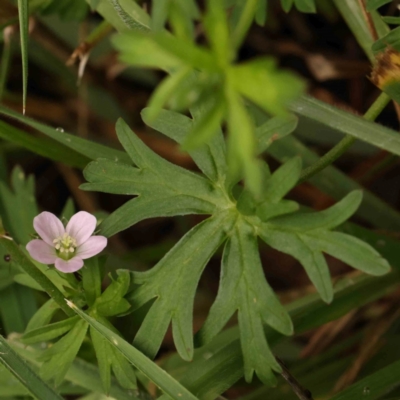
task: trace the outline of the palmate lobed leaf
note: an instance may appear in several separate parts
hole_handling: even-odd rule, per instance
[[[217,157],[225,154],[220,131],[211,142],[193,151],[194,160],[210,179],[183,170],[167,162],[148,149],[124,123],[120,122],[117,127],[120,140],[137,168],[108,160],[90,165],[84,173],[92,182],[85,188],[140,194],[138,198],[131,200],[113,215],[126,215],[142,202],[143,208],[139,217],[130,219],[136,221],[156,210],[163,210],[165,215],[180,214],[180,205],[168,209],[162,205],[175,189],[190,196],[190,190],[194,190],[194,198],[203,196],[213,205],[212,209],[203,208],[202,213],[213,215],[190,230],[165,256],[154,268],[146,272],[132,272],[131,280],[137,287],[127,295],[132,307],[132,311],[151,301],[153,302],[134,340],[133,344],[150,357],[155,357],[171,321],[175,345],[181,357],[190,361],[194,352],[192,317],[193,301],[200,276],[208,261],[222,244],[226,242],[224,253],[220,287],[216,301],[203,328],[197,336],[196,344],[208,343],[221,329],[237,309],[246,380],[251,380],[254,371],[265,384],[275,383],[272,370],[279,371],[279,366],[269,349],[264,333],[265,323],[283,334],[292,334],[292,327],[290,319],[270,288],[263,275],[257,247],[258,235],[270,245],[295,257],[302,263],[323,299],[327,302],[332,301],[333,291],[328,268],[323,253],[331,254],[354,267],[376,275],[389,271],[388,263],[368,245],[346,234],[329,231],[342,223],[354,213],[361,201],[361,193],[356,191],[328,210],[310,213],[295,213],[298,204],[282,199],[295,185],[301,173],[301,158],[295,157],[287,162],[271,175],[266,164],[261,169],[262,191],[256,196],[250,191],[244,190],[237,205],[230,192],[235,181],[226,176],[226,162]],[[178,142],[184,142],[193,123],[192,119],[173,112],[163,111],[150,124]],[[275,140],[288,134],[296,126],[297,118],[290,116],[273,118],[258,129],[259,151],[263,150]],[[120,229],[119,221],[116,227],[108,226],[109,231]],[[145,204],[155,208],[146,214]],[[275,208],[286,215],[277,217]],[[142,115],[146,121],[146,109]],[[116,184],[115,179],[124,181]]]

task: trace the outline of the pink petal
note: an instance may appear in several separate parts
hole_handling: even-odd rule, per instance
[[[57,258],[55,248],[49,245],[42,240],[36,239],[29,242],[26,246],[26,248],[33,259],[44,264],[54,264]]]
[[[91,236],[85,243],[78,247],[77,252],[77,256],[83,259],[86,259],[92,257],[97,254],[101,252],[107,245],[107,238],[103,236]]]
[[[73,257],[73,258],[67,261],[64,260],[60,258],[57,258],[55,262],[55,267],[60,271],[66,273],[72,273],[82,268],[84,263],[82,259],[78,257]]]
[[[58,237],[64,234],[65,230],[63,225],[61,221],[53,214],[49,212],[43,212],[34,218],[33,223],[34,228],[36,231],[45,242],[50,245],[53,245],[53,240]]]
[[[77,241],[77,245],[79,246],[87,241],[94,231],[96,227],[96,218],[88,212],[82,211],[77,213],[71,218],[66,227],[66,232]]]

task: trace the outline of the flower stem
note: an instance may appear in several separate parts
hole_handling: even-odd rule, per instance
[[[304,169],[300,177],[299,183],[305,182],[313,176],[331,164],[344,154],[347,150],[356,140],[354,137],[347,135],[336,145],[329,151],[324,155],[314,164]],[[379,96],[367,111],[364,115],[363,118],[369,121],[374,121],[387,105],[391,99],[387,94],[382,92]]]

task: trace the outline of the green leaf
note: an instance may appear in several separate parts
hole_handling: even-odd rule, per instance
[[[283,200],[278,203],[271,203],[268,201],[262,203],[257,207],[256,214],[262,221],[266,221],[272,218],[286,214],[292,213],[298,210],[299,206],[297,202],[291,201]]]
[[[260,231],[260,237],[269,245],[277,250],[290,255],[297,259],[305,269],[308,276],[325,302],[330,303],[333,298],[333,289],[328,266],[320,250],[316,250],[305,240],[305,236],[297,233],[288,232],[284,230],[280,230],[275,228],[269,229],[265,227],[264,229]]]
[[[308,295],[287,305],[285,309],[289,310],[294,324],[296,333],[300,334],[337,319],[354,309],[361,307],[375,300],[392,292],[400,280],[400,274],[397,269],[385,276],[377,278],[364,275],[357,277],[345,278],[338,281],[334,289],[335,297],[329,308],[314,294]],[[211,342],[196,351],[195,359],[187,368],[181,382],[201,399],[207,400],[214,399],[234,384],[243,374],[243,363],[239,337],[239,329],[235,327],[221,333]],[[268,328],[266,332],[268,341],[272,348],[284,338]],[[395,256],[393,261],[398,261],[397,251],[394,251]],[[167,400],[165,396],[159,399]]]
[[[151,29],[156,32],[162,31],[165,25],[168,18],[170,5],[172,0],[154,0],[152,4],[151,13]]]
[[[90,327],[90,332],[98,363],[103,386],[105,393],[109,393],[111,382],[111,368],[112,368],[121,386],[127,389],[136,389],[137,387],[136,377],[132,367],[123,355],[110,344],[107,339],[98,332],[92,327]],[[115,330],[108,322],[108,329]],[[103,319],[102,322],[106,322]]]
[[[224,182],[226,175],[226,164],[225,145],[222,133],[220,128],[209,141],[200,147],[189,151],[190,155],[196,164],[207,177],[214,182]],[[149,111],[146,107],[142,112],[142,116],[143,120],[147,125],[179,143],[182,144],[193,129],[193,120],[181,114],[172,111],[162,110],[157,118],[153,121],[148,118]],[[196,108],[192,110],[195,120],[202,118],[203,110]]]
[[[207,3],[207,7],[203,22],[204,28],[217,62],[220,67],[225,68],[232,60],[234,53],[226,15],[226,11],[221,1],[209,0]]]
[[[267,180],[266,187],[263,188],[263,199],[271,203],[278,203],[296,184],[300,176],[302,165],[300,157],[295,157],[285,163]]]
[[[294,0],[281,0],[281,4],[283,9],[285,12],[289,12],[292,7],[294,3]]]
[[[11,190],[4,183],[0,181],[0,209],[5,227],[12,237],[22,244],[26,244],[32,238],[31,235],[33,231],[33,219],[38,213],[38,209],[35,198],[35,184],[33,176],[25,177],[24,171],[17,165],[12,171],[11,182]]]
[[[134,345],[150,357],[154,357],[160,346],[171,319],[174,340],[177,350],[183,359],[190,360],[193,354],[193,339],[192,314],[193,304],[196,288],[202,272],[211,257],[226,238],[226,233],[234,223],[235,217],[226,212],[221,213],[204,221],[193,228],[175,245],[152,270],[142,273],[133,273],[133,282],[142,285],[127,296],[132,304],[132,310],[138,308],[152,299],[156,298],[138,332],[134,340]],[[170,291],[173,285],[174,290]]]
[[[25,334],[21,337],[21,342],[27,344],[31,344],[39,342],[45,342],[56,338],[64,334],[73,328],[79,319],[75,316],[70,318],[51,324],[44,326],[31,330],[27,330]]]
[[[202,177],[168,162],[157,155],[144,144],[129,128],[124,121],[120,119],[117,123],[116,129],[118,137],[121,143],[134,163],[141,169],[140,173],[144,174],[148,171],[154,176],[153,181],[156,177],[158,186],[163,181],[163,188],[161,189],[164,194],[170,192],[180,192],[191,196],[203,198],[209,201],[213,198],[213,189],[208,181]],[[152,191],[156,190],[153,187]]]
[[[232,235],[226,245],[224,251],[219,292],[206,321],[197,336],[200,343],[207,342],[211,339],[223,328],[234,312],[238,310],[239,325],[245,368],[245,377],[247,381],[251,381],[254,370],[265,384],[275,384],[275,379],[271,369],[280,372],[279,365],[272,354],[265,338],[263,324],[271,325],[275,329],[287,335],[293,334],[293,327],[289,317],[265,279],[258,251],[257,239],[253,227],[241,219],[237,224]]]
[[[180,87],[185,80],[189,78],[192,73],[192,68],[182,67],[177,71],[170,76],[164,79],[157,87],[153,92],[150,99],[148,103],[148,116],[149,120],[154,120],[161,111],[164,106],[169,103],[171,98]]]
[[[212,213],[215,207],[223,201],[224,194],[218,190],[205,178],[170,163],[160,157],[142,143],[121,119],[117,124],[117,133],[121,142],[134,162],[140,168],[135,168],[124,164],[105,160],[101,160],[90,163],[84,172],[85,177],[90,183],[82,185],[83,189],[125,194],[140,194],[139,198],[131,200],[107,218],[101,226],[103,234],[111,235],[139,221],[144,218],[192,213]]]
[[[322,251],[340,260],[349,265],[366,273],[377,276],[385,274],[390,271],[390,266],[386,260],[375,250],[369,245],[355,237],[339,232],[328,232],[314,231],[312,234],[308,232],[307,237],[308,244],[316,250]]]
[[[70,197],[69,197],[66,202],[62,211],[60,215],[60,218],[69,221],[69,220],[76,212],[76,211],[73,199]]]
[[[146,376],[156,384],[159,388],[173,399],[190,400],[197,400],[197,398],[175,380],[138,350],[112,331],[77,308],[76,306],[69,302],[70,307],[85,321],[88,323],[110,342],[113,346],[125,356],[127,360]]]
[[[107,217],[100,225],[100,231],[102,235],[109,237],[141,221],[149,218],[174,216],[178,215],[199,214],[211,214],[215,208],[209,203],[195,198],[191,196],[183,195],[168,195],[165,197],[147,198],[141,196],[130,200]],[[88,185],[83,185],[84,188],[91,187]]]
[[[135,32],[126,32],[128,33],[121,34],[112,39],[113,46],[119,51],[119,57],[122,62],[136,66],[148,68],[159,68],[165,70],[170,70],[180,65],[180,61],[176,55],[171,53],[162,47],[162,45],[156,42],[151,35],[139,34]]]
[[[149,17],[145,12],[138,4],[131,0],[109,0],[109,1],[117,14],[124,24],[130,29],[147,32],[149,29]]]
[[[367,11],[370,11],[375,10],[384,5],[391,2],[391,0],[366,0]]]
[[[36,300],[33,291],[30,289],[17,284],[12,284],[0,291],[0,314],[5,333],[10,334],[14,332],[22,333],[25,329],[29,321],[36,311]]]
[[[81,270],[82,279],[82,283],[87,303],[90,308],[96,300],[101,294],[101,289],[102,277],[100,265],[101,261],[96,257],[86,260],[84,266]]]
[[[66,133],[61,130],[54,129],[8,109],[4,107],[0,106],[0,114],[6,115],[39,131],[57,142],[58,142],[86,157],[93,160],[99,158],[117,159],[118,160],[129,163],[129,159],[125,153],[88,140]]]
[[[387,261],[380,256],[371,246],[356,238],[339,232],[332,232],[326,231],[341,224],[354,213],[361,201],[361,192],[353,192],[340,202],[328,209],[319,213],[294,214],[277,218],[264,225],[260,232],[262,239],[273,248],[291,255],[300,261],[307,273],[310,279],[316,287],[324,301],[328,302],[332,300],[333,292],[328,267],[321,253],[324,252],[337,258],[355,268],[373,275],[380,275],[389,272],[390,267]]]
[[[37,311],[32,317],[29,322],[26,328],[26,331],[30,331],[42,327],[50,322],[52,318],[55,313],[59,308],[59,307],[55,301],[49,298]]]
[[[89,391],[98,393],[101,387],[102,383],[98,370],[94,365],[77,358],[74,360],[65,377],[66,381],[71,383],[73,386],[85,388]],[[37,360],[40,358],[44,351],[24,345],[16,341],[8,342],[23,358],[27,360],[35,366],[39,367],[42,364]],[[108,394],[111,397],[122,400],[138,400],[137,396],[122,389],[112,377],[110,390]]]
[[[98,363],[100,376],[102,381],[103,389],[105,393],[109,393],[110,388],[111,384],[111,362],[112,352],[108,341],[99,333],[91,326],[90,329],[90,334]]]
[[[387,229],[397,229],[400,225],[400,214],[386,203],[375,195],[365,189],[359,184],[337,169],[333,166],[329,166],[319,173],[310,179],[310,182],[322,191],[333,198],[338,200],[347,195],[350,191],[357,190],[363,190],[363,201],[356,214],[375,226]],[[288,158],[301,155],[304,167],[315,163],[319,157],[298,140],[292,136],[288,136],[283,139],[275,142],[268,150],[268,153],[281,162],[285,162]]]
[[[37,376],[36,374],[18,354],[10,347],[5,339],[0,335],[0,361],[26,388],[35,398],[50,400],[62,399],[62,397],[58,394]]]
[[[18,0],[18,8],[19,20],[20,32],[21,52],[23,75],[23,114],[25,114],[27,96],[28,76],[28,50],[29,28],[29,4],[28,0]]]
[[[255,133],[257,140],[257,144],[256,148],[258,154],[260,154],[276,141],[288,135],[293,132],[296,128],[298,123],[298,118],[293,114],[283,117],[277,116],[267,120],[266,122],[256,128]]]
[[[400,25],[400,17],[382,17],[382,19],[385,23],[390,24],[396,25]]]
[[[399,382],[398,372],[400,367],[400,361],[397,361],[385,367],[384,367],[360,380],[355,383],[341,392],[332,397],[332,400],[351,400],[360,397],[366,397],[371,400],[380,399],[392,390],[393,388],[398,386]]]
[[[118,278],[111,283],[100,297],[96,300],[95,305],[96,311],[101,315],[106,317],[120,314],[124,313],[129,310],[130,306],[129,302],[123,298],[127,292],[129,287],[130,281],[130,277],[129,272],[121,269],[118,273]]]
[[[283,71],[277,69],[275,62],[271,59],[262,58],[241,64],[231,68],[230,73],[235,89],[247,98],[266,111],[273,114],[285,114],[288,103],[298,97],[304,89],[304,84],[301,80],[291,73]]]
[[[233,87],[228,86],[226,92],[228,108],[228,129],[229,133],[228,144],[228,163],[231,181],[235,183],[244,175],[246,185],[248,186],[249,190],[256,194],[260,193],[261,185],[261,175],[260,166],[254,158],[256,150],[255,148],[254,127],[241,98],[236,92]]]
[[[271,223],[275,224],[278,227],[292,230],[300,232],[308,231],[318,229],[333,229],[349,219],[357,210],[362,200],[362,191],[357,190],[350,193],[344,198],[333,206],[323,211],[316,212],[298,213],[274,219]]]
[[[255,20],[258,25],[263,26],[265,25],[267,20],[268,6],[268,0],[259,0],[257,9],[255,17]]]
[[[298,10],[305,13],[316,13],[316,11],[315,0],[293,0],[295,1],[295,5]]]
[[[372,50],[375,55],[383,51],[389,46],[389,47],[397,50],[398,52],[400,49],[400,27],[397,27],[389,32],[389,33],[378,40],[372,45]]]
[[[46,380],[54,379],[56,387],[64,380],[65,375],[73,362],[86,335],[88,325],[84,320],[79,320],[67,334],[51,347],[42,354],[41,359],[45,361],[41,367],[40,371],[40,375]]]
[[[218,133],[225,114],[225,105],[222,96],[216,95],[213,100],[204,111],[201,118],[196,119],[194,122],[192,131],[187,135],[182,147],[183,150],[193,150],[209,142],[216,133]]]

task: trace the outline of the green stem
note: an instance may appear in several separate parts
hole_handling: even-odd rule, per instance
[[[330,165],[345,153],[348,149],[356,140],[354,137],[347,135],[342,140],[323,156],[314,164],[304,169],[301,174],[300,178],[299,183],[305,182],[313,176]],[[364,115],[363,118],[369,121],[374,121],[391,100],[387,94],[382,92],[379,96],[367,111]]]
[[[57,287],[52,283],[50,279],[31,262],[20,249],[16,243],[11,239],[0,236],[0,245],[5,251],[8,260],[9,257],[9,262],[23,269],[25,273],[26,273],[36,281],[59,306],[63,310],[67,316],[71,317],[75,315],[74,311],[66,304],[65,297]]]
[[[85,43],[91,47],[92,48],[93,47],[102,40],[110,34],[114,29],[113,27],[108,21],[104,20],[89,34],[85,41]]]
[[[233,34],[233,42],[236,49],[239,48],[245,38],[247,32],[253,21],[255,13],[257,9],[258,1],[260,0],[247,0],[243,9],[241,13],[240,18]]]

